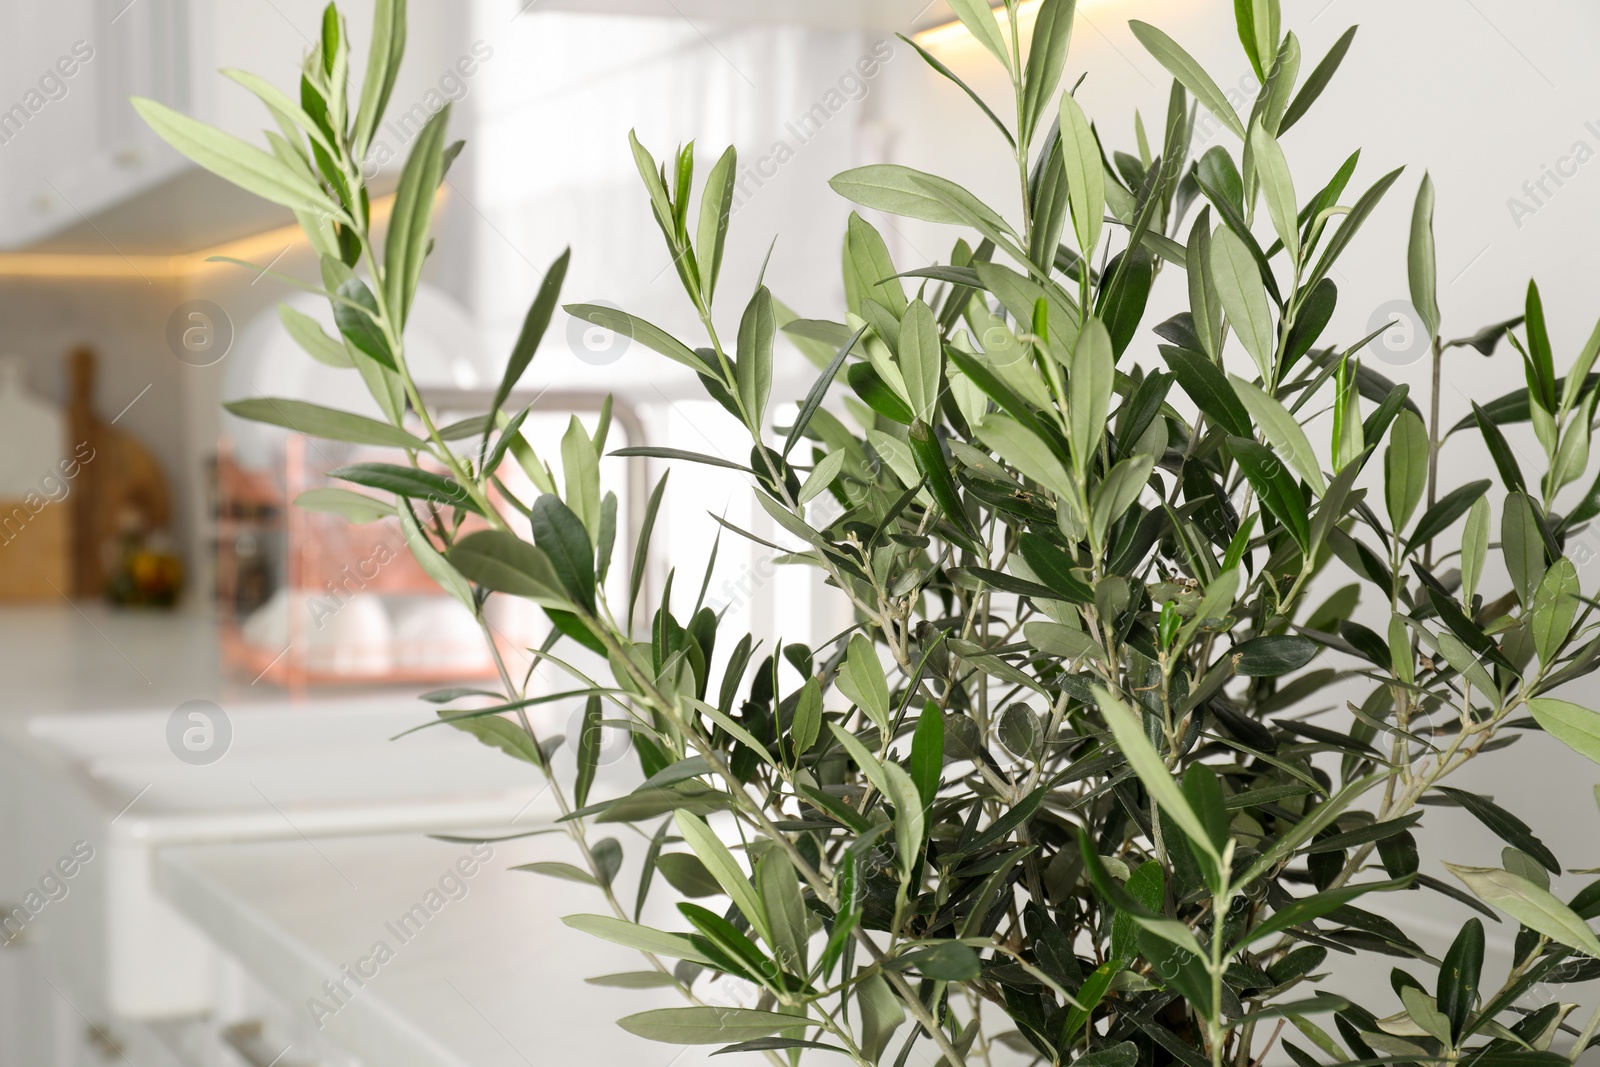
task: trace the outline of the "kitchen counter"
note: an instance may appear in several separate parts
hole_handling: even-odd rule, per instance
[[[486,862],[478,862],[472,846],[397,834],[391,836],[165,849],[156,861],[159,892],[251,973],[252,978],[284,1008],[284,1018],[267,1021],[268,1045],[287,1062],[336,1063],[339,1050],[384,1067],[520,1067],[581,1063],[590,1067],[679,1067],[706,1062],[712,1048],[681,1049],[635,1038],[614,1025],[616,1017],[682,1002],[668,990],[633,991],[589,986],[583,978],[643,968],[639,955],[564,927],[559,916],[605,909],[595,889],[507,869],[537,859],[575,860],[574,849],[564,834],[500,843]],[[619,883],[631,889],[636,861],[631,853]],[[359,986],[342,971],[376,973]],[[330,994],[323,984],[342,979],[345,991]],[[645,843],[630,837],[624,848],[640,854]],[[413,908],[436,906],[424,923]]]

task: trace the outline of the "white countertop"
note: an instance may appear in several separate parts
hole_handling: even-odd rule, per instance
[[[262,987],[298,1014],[296,1023],[312,1024],[311,997],[333,1005],[320,986],[372,954],[381,940],[394,952],[358,990],[325,1022],[323,1035],[370,1064],[386,1067],[521,1067],[579,1063],[588,1067],[680,1067],[707,1062],[712,1048],[682,1049],[637,1039],[614,1025],[623,1014],[682,1003],[670,990],[631,991],[586,985],[583,978],[644,968],[639,955],[565,927],[561,915],[605,910],[595,889],[507,869],[537,859],[575,860],[574,848],[563,834],[497,844],[492,858],[464,882],[466,894],[442,906],[403,942],[393,924],[426,897],[457,860],[473,854],[469,845],[397,836],[171,848],[159,853],[157,878],[160,891],[210,938],[245,964]],[[623,842],[629,854],[620,881],[631,900],[634,870],[646,844],[630,834]]]

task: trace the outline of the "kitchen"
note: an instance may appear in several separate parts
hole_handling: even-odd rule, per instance
[[[619,603],[687,600],[772,646],[776,690],[834,672],[819,650],[859,620],[832,577],[782,563],[800,536],[749,491],[763,464],[728,405],[633,322],[655,323],[694,358],[742,335],[742,303],[703,310],[685,296],[638,158],[694,143],[701,178],[735,145],[717,262],[727,287],[769,289],[781,326],[769,369],[774,455],[824,365],[785,324],[829,320],[860,296],[838,269],[855,199],[895,261],[952,262],[946,223],[885,212],[828,184],[846,171],[892,165],[934,170],[1009,214],[1018,196],[1015,154],[968,92],[1009,114],[1012,73],[968,19],[981,4],[882,0],[410,0],[399,72],[352,168],[375,230],[418,209],[405,170],[443,119],[466,147],[443,161],[404,323],[405,365],[417,391],[390,412],[350,353],[311,212],[268,202],[185,157],[129,101],[141,97],[260,147],[280,135],[253,95],[301,99],[302,65],[328,33],[323,4],[302,0],[76,0],[50,5],[5,4],[0,116],[0,323],[0,651],[8,684],[0,725],[1,1064],[274,1065],[700,1062],[715,1049],[654,1044],[613,1020],[681,1003],[670,983],[616,989],[579,980],[627,971],[638,955],[559,921],[597,908],[592,878],[539,877],[575,862],[568,795],[547,786],[541,760],[567,779],[583,771],[590,806],[632,798],[653,767],[628,721],[589,712],[590,689],[559,664],[598,677],[609,656],[572,636],[537,596],[451,596],[402,517],[352,502],[340,473],[378,466],[374,441],[335,440],[229,414],[224,402],[288,399],[415,431],[420,408],[481,467],[501,410],[548,466],[507,463],[479,479],[496,502],[532,498],[573,477],[575,441],[590,447],[619,562],[590,580]],[[1528,380],[1509,346],[1458,346],[1431,380],[1441,306],[1453,337],[1523,313],[1527,277],[1537,277],[1563,374],[1590,333],[1592,191],[1585,168],[1527,191],[1600,112],[1586,57],[1600,14],[1567,0],[1530,12],[1502,0],[1402,5],[1333,0],[1282,12],[1306,62],[1349,48],[1348,64],[1304,129],[1285,136],[1304,196],[1361,145],[1360,190],[1390,168],[1407,167],[1332,274],[1342,293],[1328,331],[1344,346],[1385,329],[1360,358],[1421,402],[1436,388],[1449,426]],[[1268,83],[1240,53],[1233,4],[1078,0],[1063,84],[1098,121],[1111,184],[1137,143],[1159,156],[1173,71],[1128,24],[1155,20],[1212,72],[1235,124]],[[1461,772],[1568,860],[1567,897],[1593,859],[1594,765],[1533,728],[1495,766]],[[1499,863],[1504,837],[1459,803],[1430,806],[1427,859]],[[486,732],[415,729],[483,701],[499,695],[532,737],[591,738],[516,758]],[[1407,265],[1415,189],[1426,171],[1437,190],[1437,308],[1419,312]],[[1469,910],[1409,892],[1379,907],[1440,956]],[[537,352],[514,382],[503,376],[549,275],[565,280]],[[350,0],[338,30],[359,70],[389,4]],[[1439,457],[1445,485],[1478,477],[1498,458],[1471,429]],[[841,374],[837,422],[874,404],[864,358]],[[1198,94],[1190,152],[1240,142]],[[997,5],[1002,47],[1013,23],[1030,33],[1058,3]],[[750,1009],[740,978],[700,978],[702,1003]],[[1574,527],[1563,546],[1580,586],[1593,582],[1591,531]],[[1148,296],[1160,319],[1185,305],[1185,285],[1157,276]],[[683,925],[677,909],[641,892],[630,921]],[[1558,988],[1575,1033],[1594,1005],[1589,985]],[[1389,966],[1364,959],[1339,975],[1387,994]],[[1491,968],[1510,965],[1515,924],[1491,930]],[[1544,442],[1521,426],[1505,431],[1525,468]],[[1335,422],[1320,398],[1301,417],[1319,444]],[[451,535],[493,520],[462,497]],[[984,1043],[989,1062],[1027,1062],[1034,1051]],[[650,836],[626,840],[628,894]],[[939,1062],[940,1047],[926,1039],[901,1062]],[[1061,269],[1070,298],[1096,272]],[[927,292],[960,276],[929,267]],[[1328,656],[1363,647],[1334,633]]]

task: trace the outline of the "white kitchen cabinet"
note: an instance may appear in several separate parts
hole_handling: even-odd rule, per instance
[[[146,95],[182,108],[189,104],[192,36],[188,0],[65,0],[48,4],[8,0],[0,5],[0,19],[7,27],[0,50],[0,189],[0,247],[19,248],[74,224],[172,175],[179,165],[144,128],[127,102],[130,95]]]

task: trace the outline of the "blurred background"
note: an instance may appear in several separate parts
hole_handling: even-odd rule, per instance
[[[367,411],[358,380],[308,360],[279,324],[279,302],[323,319],[327,309],[286,281],[318,273],[291,217],[188,165],[146,130],[126,101],[147,95],[259,143],[266,115],[219,67],[255,71],[292,94],[322,13],[313,0],[0,0],[0,634],[3,881],[7,928],[0,954],[0,1064],[484,1064],[671,1061],[612,1027],[621,997],[576,983],[575,958],[603,973],[610,954],[553,921],[586,906],[581,890],[500,875],[538,840],[482,856],[417,831],[527,823],[546,814],[531,771],[460,737],[409,748],[385,738],[423,719],[412,693],[489,676],[472,619],[430,591],[393,529],[322,521],[286,505],[356,453],[224,417],[221,400],[276,395]],[[839,253],[849,206],[826,186],[835,172],[890,161],[944,174],[1014,214],[1014,169],[993,127],[896,34],[912,35],[976,88],[1004,100],[1001,71],[934,0],[412,0],[406,65],[368,163],[375,190],[391,190],[420,125],[447,103],[466,149],[450,173],[410,343],[431,401],[466,415],[485,403],[549,262],[573,248],[564,301],[615,304],[698,343],[697,326],[650,215],[626,140],[631,129],[658,156],[694,140],[704,168],[730,143],[741,153],[720,316],[732,330],[764,259],[773,293],[805,318],[840,316]],[[1335,272],[1341,300],[1328,335],[1347,343],[1399,318],[1368,363],[1426,397],[1429,361],[1406,296],[1405,247],[1413,193],[1425,170],[1436,184],[1440,298],[1447,337],[1519,315],[1527,279],[1539,278],[1560,363],[1574,358],[1600,312],[1600,84],[1592,75],[1600,9],[1587,2],[1292,0],[1284,14],[1311,65],[1351,23],[1362,28],[1330,92],[1283,141],[1302,191],[1320,186],[1354,148],[1363,150],[1354,189],[1401,165],[1407,171]],[[521,391],[543,455],[575,414],[592,426],[607,392],[618,406],[613,441],[738,455],[741,433],[674,363],[559,313]],[[1225,0],[1080,0],[1068,74],[1107,147],[1134,151],[1136,114],[1158,129],[1171,80],[1126,29],[1129,18],[1153,20],[1194,54],[1241,107],[1258,91]],[[818,641],[846,624],[821,588],[726,540],[706,600],[758,634]],[[1593,837],[1591,776],[1578,758],[1534,737],[1499,764],[1520,774],[1481,784],[1577,855]],[[717,530],[709,512],[765,536],[771,530],[739,479],[679,466],[666,497],[652,576],[702,574]],[[1516,357],[1451,353],[1440,398],[1447,424],[1523,380]],[[902,268],[946,260],[955,235],[927,224],[874,217]],[[659,471],[616,459],[605,475],[634,518]],[[1494,841],[1446,811],[1462,863],[1493,860]],[[792,349],[779,359],[775,395],[797,400],[815,371]],[[1442,462],[1447,484],[1486,464],[1479,442],[1459,439]],[[344,4],[357,63],[364,59],[372,11],[357,0]],[[539,619],[509,609],[496,625],[523,645],[543,638]],[[1182,278],[1165,273],[1150,323],[1182,300]],[[1589,585],[1600,543],[1574,549]],[[1228,133],[1202,122],[1194,153]],[[426,937],[400,920],[422,901]],[[267,276],[211,259],[221,255],[271,268]]]

